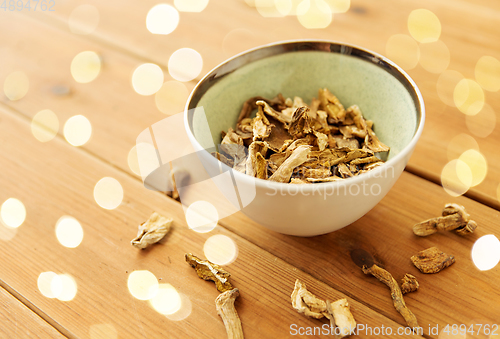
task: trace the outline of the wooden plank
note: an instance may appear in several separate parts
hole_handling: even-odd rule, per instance
[[[3,326],[0,326],[0,338],[65,338],[62,334],[18,300],[3,288],[0,287],[0,301],[2,306],[0,309],[0,322]]]
[[[49,144],[42,144],[30,136],[29,125],[26,121],[2,109],[0,131],[2,137],[0,161],[3,165],[0,201],[13,196],[23,202],[27,210],[27,219],[11,240],[2,242],[0,250],[4,262],[0,268],[0,279],[23,298],[37,307],[49,318],[58,323],[58,328],[69,337],[88,337],[94,326],[101,326],[123,338],[152,337],[187,338],[219,338],[225,336],[225,329],[215,310],[214,301],[217,293],[212,283],[202,281],[184,261],[184,253],[192,252],[202,256],[205,241],[214,234],[224,234],[237,244],[238,256],[227,268],[232,274],[232,283],[241,290],[241,298],[237,303],[246,338],[271,338],[288,335],[293,324],[299,327],[320,327],[323,322],[305,318],[292,309],[289,298],[296,278],[302,279],[320,297],[334,300],[344,295],[244,239],[220,227],[210,233],[196,233],[186,226],[183,210],[180,204],[159,193],[146,190],[139,181],[59,139],[54,140]],[[173,321],[153,310],[147,302],[134,299],[127,289],[127,280],[130,273],[136,270],[149,270],[163,283],[169,283],[190,300],[192,307],[191,314],[184,321]],[[128,243],[135,236],[138,225],[147,218],[152,210],[174,217],[174,228],[162,243],[144,251],[137,250]],[[44,297],[37,287],[38,275],[47,271],[71,275],[76,282],[77,292],[74,299],[66,301]],[[93,196],[94,185],[100,178],[110,176],[120,181],[124,191],[124,200],[116,210],[104,210],[95,203]],[[64,248],[53,233],[57,220],[64,215],[72,216],[80,222],[84,233],[83,241],[77,248]],[[375,327],[383,325],[396,329],[401,326],[349,297],[357,322]],[[376,337],[374,334],[360,337]]]
[[[335,15],[334,22],[325,30],[307,30],[300,25],[295,17],[277,18],[264,18],[242,1],[222,2],[211,1],[202,13],[181,13],[180,25],[172,34],[165,36],[154,35],[148,32],[145,26],[144,19],[149,9],[156,4],[153,0],[133,4],[126,8],[120,3],[112,1],[104,3],[95,0],[90,2],[98,8],[101,18],[99,26],[90,39],[143,59],[151,60],[166,67],[169,55],[176,49],[187,46],[197,49],[204,57],[204,69],[202,74],[229,56],[223,47],[224,38],[235,29],[243,29],[240,39],[229,49],[233,52],[275,41],[294,38],[309,38],[332,39],[353,43],[384,54],[387,40],[392,34],[408,34],[407,18],[412,9],[427,8],[436,13],[442,24],[441,40],[448,46],[451,54],[449,69],[460,71],[466,78],[474,79],[474,67],[480,56],[489,55],[500,59],[500,51],[497,47],[496,40],[500,33],[500,28],[495,24],[500,16],[500,8],[497,2],[485,0],[479,2],[463,1],[407,1],[403,3],[390,0],[379,2],[365,0],[353,2],[348,13]],[[411,171],[439,183],[442,169],[448,161],[447,150],[454,137],[460,134],[471,134],[465,123],[466,117],[456,109],[445,105],[439,98],[436,91],[438,75],[430,73],[420,66],[408,71],[422,91],[427,107],[427,120],[423,135],[409,164]],[[478,145],[488,164],[488,174],[483,182],[469,191],[468,195],[500,210],[497,194],[498,178],[500,174],[499,151],[496,146],[500,141],[500,135],[496,127],[492,134],[485,138],[475,137]],[[68,32],[68,18],[78,2],[70,1],[58,5],[58,10],[50,15],[40,12],[23,13],[47,22]],[[495,109],[500,106],[500,97],[495,93],[485,92],[486,103]],[[148,117],[156,110],[148,102],[149,106],[141,100],[143,122],[154,121]],[[210,27],[210,35],[200,40],[202,27]],[[135,121],[118,131],[128,131],[138,125]],[[34,46],[40,45],[40,52],[45,52],[43,41],[34,41]],[[122,89],[122,98],[129,96],[130,86]],[[119,162],[106,153],[103,157],[115,164]],[[121,141],[129,140],[128,149],[132,138],[126,135],[117,139]],[[62,33],[60,39],[54,39],[54,44],[61,40],[69,41]],[[106,103],[112,103],[113,94],[109,93]],[[122,84],[127,84],[128,79],[120,74]],[[104,107],[98,110],[92,109],[88,111],[100,112],[98,120],[103,119],[100,113]],[[34,39],[27,36],[17,36],[24,41]],[[120,117],[128,109],[120,106]],[[118,64],[113,58],[109,57],[110,64]],[[129,109],[138,109],[133,101]],[[122,65],[121,69],[130,71],[130,67]],[[128,115],[127,121],[134,119]],[[59,47],[52,51],[61,51]],[[126,168],[122,162],[120,167]]]
[[[493,282],[500,279],[498,267],[488,271],[478,271],[471,259],[471,249],[476,240],[483,235],[493,234],[500,239],[497,223],[500,213],[484,205],[464,197],[452,199],[438,186],[406,172],[402,176],[391,191],[375,208],[362,218],[344,229],[323,236],[307,238],[293,237],[270,232],[241,214],[233,215],[220,222],[227,228],[255,243],[266,250],[352,297],[362,301],[395,321],[401,320],[399,314],[388,306],[392,303],[387,297],[387,288],[373,278],[365,276],[355,264],[365,258],[371,258],[391,272],[398,282],[406,272],[415,275],[420,283],[420,291],[405,296],[406,302],[417,316],[425,334],[430,336],[429,329],[439,326],[442,330],[447,324],[470,324],[474,321],[485,323],[494,323],[500,314],[500,294]],[[449,202],[455,202],[463,205],[480,226],[474,234],[464,237],[451,233],[442,233],[423,238],[413,235],[412,226],[416,223],[439,215],[444,205]],[[420,251],[433,246],[456,257],[456,264],[437,274],[422,274],[411,264],[410,257]]]
[[[123,112],[127,113],[120,116],[127,116],[127,119],[120,120],[112,111],[109,107],[104,107],[104,110],[99,111],[99,104],[107,101],[101,97],[103,92],[112,96],[116,94],[109,92],[104,85],[98,87],[96,82],[86,86],[93,86],[91,91],[89,88],[85,95],[85,99],[77,100],[82,106],[75,107],[68,99],[64,104],[62,99],[58,100],[51,98],[43,99],[40,94],[37,100],[44,100],[46,104],[62,105],[59,107],[64,108],[63,113],[70,115],[70,108],[81,109],[81,112],[90,117],[92,122],[99,121],[99,126],[95,128],[94,138],[100,135],[100,141],[94,143],[95,138],[88,145],[88,149],[97,154],[104,159],[109,160],[114,164],[119,163],[121,168],[126,168],[126,147],[122,147],[121,141],[128,140],[130,148],[133,145],[135,137],[134,133],[130,132],[132,128],[137,128],[138,132],[150,124],[134,120],[133,126],[126,121],[131,117],[135,120],[136,112],[128,110],[128,106],[135,107],[132,99],[129,101],[129,96],[124,97]],[[337,237],[338,232],[328,236],[319,238],[319,240],[298,239],[277,235],[266,231],[261,227],[251,222],[245,218],[237,215],[233,218],[243,218],[239,222],[232,219],[224,223],[225,226],[236,231],[246,238],[261,246],[265,246],[272,253],[290,262],[295,266],[298,266],[309,272],[321,280],[326,279],[326,275],[332,272],[344,272],[346,267],[351,267],[351,272],[359,272],[358,268],[353,265],[348,254],[352,248],[343,248],[343,253],[341,250],[333,253],[338,257],[348,261],[342,263],[330,263],[338,266],[326,266],[328,269],[321,265],[311,265],[319,254],[324,253],[330,253],[332,245],[331,241]],[[414,179],[409,183],[404,185],[400,190],[395,192],[405,193],[405,199],[409,193],[414,194],[412,202],[409,206],[420,206],[417,197],[425,197],[427,206],[421,208],[419,213],[414,215],[408,225],[411,225],[413,222],[427,218],[431,213],[424,213],[425,208],[429,211],[433,208],[438,214],[442,204],[450,199],[442,191],[439,187],[429,186],[434,188],[427,189],[427,184],[424,185],[421,180]],[[386,226],[384,220],[394,220],[394,217],[402,222],[399,224],[406,224],[406,219],[399,219],[399,215],[393,216],[394,210],[405,215],[407,214],[393,206],[399,206],[401,200],[397,195],[387,204],[381,204],[376,208],[387,212],[380,215],[376,214],[377,218],[369,219],[370,222],[360,224],[350,236],[354,235],[369,227],[371,228],[373,224],[378,225],[375,229],[382,230]],[[79,49],[71,44],[72,38],[64,38],[64,34],[38,24],[32,23],[28,20],[24,20],[20,16],[18,30],[22,33],[24,27],[50,33],[66,45],[71,46],[76,51]],[[390,304],[383,296],[385,286],[379,286],[380,298],[376,297],[371,297],[365,292],[360,299],[373,307],[378,307],[373,305],[379,305],[384,302],[386,314],[396,321],[401,321],[398,314],[393,311]],[[437,323],[442,324],[453,321],[467,321],[467,315],[463,316],[452,312],[445,308],[442,309],[446,311],[435,316],[437,321],[429,315],[424,320],[431,324]],[[393,239],[387,233],[391,232],[398,234],[399,225],[395,222],[390,229],[381,233],[362,235],[361,239],[367,238],[378,239],[378,241],[370,245],[365,239],[362,243],[372,250],[380,243],[386,245],[385,239],[389,236],[389,239]],[[407,260],[403,261],[402,257],[395,256],[383,261],[400,263],[395,267],[388,267],[396,275],[402,276],[405,271],[410,269],[414,270]],[[42,67],[34,66],[35,64],[26,53],[21,53],[20,57],[24,55],[23,61],[21,65],[30,66],[44,76],[43,80],[50,81],[50,72],[56,68],[50,67],[44,70]],[[482,315],[479,305],[491,299],[484,294],[477,296],[470,296],[469,292],[460,290],[464,299],[460,303],[468,303],[470,298],[475,298],[479,300],[473,307]],[[378,284],[375,280],[370,280],[363,276],[358,276],[359,282],[363,291],[371,291],[374,284]],[[425,248],[418,243],[414,243],[411,248],[401,249],[397,249],[399,254],[404,254],[404,258],[407,258],[417,250]],[[485,281],[491,278],[498,278],[491,272],[485,272],[473,278],[480,279],[479,285],[485,286]],[[469,258],[468,252],[470,249],[472,239],[464,240],[469,242],[461,247],[461,261]],[[496,216],[490,209],[481,210],[477,210],[486,213],[488,219],[483,219],[483,223],[491,224]],[[36,39],[29,40],[29,34],[19,36],[28,39],[27,41],[32,42],[29,46],[35,46],[32,48],[39,48],[39,52],[43,55],[42,43],[37,44]],[[35,100],[22,100],[15,103],[16,107],[25,112],[30,111],[20,106],[22,105],[31,105]],[[298,256],[290,257],[290,253],[294,253],[297,247],[311,252],[304,256]],[[395,243],[406,243],[409,239],[416,242],[410,237],[411,233],[406,232],[402,238],[396,238]],[[343,282],[342,286],[353,286],[352,282],[346,281],[345,277],[338,273],[337,280]],[[104,83],[109,84],[113,78],[103,71],[102,77]],[[460,305],[448,300],[449,304],[447,306],[452,310],[461,309]],[[106,51],[104,54],[111,64],[114,64],[113,53]],[[391,247],[384,246],[381,251],[384,254],[389,254],[395,250]],[[427,314],[428,309],[422,301],[420,305],[420,313]],[[38,79],[39,85],[35,85],[35,93],[42,90],[43,81]],[[433,241],[425,244],[430,245],[437,236],[427,239],[418,239],[418,241]],[[343,240],[340,238],[339,242],[348,245],[356,240]],[[133,69],[132,62],[127,63],[128,58],[122,57],[125,61],[123,65],[129,65],[130,69]],[[434,295],[427,296],[425,300],[431,305]],[[31,114],[37,110],[43,108],[47,108],[43,106],[32,110],[26,114]],[[425,187],[418,191],[420,194],[415,194],[415,187]],[[69,52],[65,60],[69,64],[71,57]],[[349,295],[355,295],[353,291],[342,290]],[[128,137],[123,137],[119,135],[124,131],[127,133]],[[96,46],[89,42],[88,48],[93,48]],[[116,122],[116,130],[109,127]],[[422,279],[437,279],[434,277],[425,277]],[[433,197],[440,197],[439,201],[435,201]],[[464,246],[468,246],[467,251],[463,251]],[[98,114],[95,112],[106,112],[106,114]],[[428,285],[435,286],[433,282],[429,282]],[[101,145],[113,145],[108,148]],[[114,119],[108,119],[108,112],[112,118]],[[57,59],[57,63],[61,63],[61,59]],[[411,177],[406,174],[403,178]],[[10,62],[16,58],[9,58]],[[467,277],[466,269],[463,273]],[[451,312],[451,316],[444,313]],[[116,71],[115,75],[122,74]],[[119,79],[126,80],[125,76]],[[77,88],[86,88],[83,85]],[[110,98],[115,101],[115,96]],[[448,248],[453,253],[453,248]],[[452,273],[443,272],[442,274],[448,274]],[[67,76],[66,80],[71,81]],[[51,52],[47,52],[50,57]],[[115,87],[119,89],[125,87]],[[101,123],[101,119],[106,121]],[[348,232],[349,228],[343,232]],[[335,284],[340,288],[340,284]],[[472,265],[468,268],[473,269]],[[118,59],[120,55],[116,54]],[[327,282],[333,285],[333,282]],[[451,298],[455,295],[449,295]],[[494,294],[492,299],[496,298]],[[437,309],[439,306],[433,306]],[[19,39],[18,35],[15,39]],[[427,193],[432,191],[432,194]],[[380,252],[377,249],[376,253]],[[36,55],[34,53],[29,55]],[[35,72],[32,74],[39,74]],[[290,238],[294,240],[287,240]],[[104,140],[108,141],[103,143]],[[327,263],[321,262],[326,265]],[[306,244],[307,246],[301,245]]]
[[[115,166],[128,169],[127,157],[130,150],[135,144],[135,140],[143,129],[166,117],[156,106],[154,96],[142,96],[134,92],[131,82],[133,72],[142,62],[79,37],[63,33],[56,29],[39,23],[16,12],[5,14],[0,21],[0,40],[5,47],[0,56],[0,60],[4,66],[0,70],[0,77],[2,83],[9,73],[18,70],[24,71],[30,81],[29,91],[23,99],[16,101],[9,101],[3,94],[0,100],[31,118],[38,112],[44,109],[49,109],[56,113],[60,122],[59,132],[62,136],[64,123],[71,117],[78,114],[86,116],[92,125],[92,137],[85,147],[91,152]],[[73,58],[79,53],[88,50],[95,51],[103,59],[101,73],[92,83],[82,84],[75,82],[70,73],[70,66]],[[68,88],[69,94],[58,94],[58,87]],[[40,39],[38,35],[33,35],[34,30],[41,35],[51,39]],[[172,80],[166,73],[165,81]],[[193,87],[187,84],[189,90]]]

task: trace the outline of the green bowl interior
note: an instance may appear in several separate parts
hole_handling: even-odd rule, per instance
[[[203,115],[193,114],[193,134],[203,147],[209,146],[212,140],[217,145],[221,140],[221,131],[227,131],[229,127],[235,128],[237,118],[244,102],[250,97],[259,96],[271,98],[281,92],[285,98],[297,96],[302,97],[306,103],[310,103],[311,99],[317,96],[319,88],[327,87],[346,108],[355,104],[359,106],[365,118],[374,121],[374,130],[379,138],[391,148],[388,159],[398,154],[405,146],[409,144],[417,129],[417,114],[414,102],[410,94],[400,81],[379,66],[359,58],[342,54],[317,51],[301,51],[272,56],[248,64],[227,75],[207,90],[196,107],[203,107],[210,130],[211,136],[203,132],[204,124],[198,119],[203,119]]]

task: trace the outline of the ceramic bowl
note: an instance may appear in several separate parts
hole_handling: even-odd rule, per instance
[[[318,89],[325,87],[335,94],[345,107],[355,104],[359,106],[365,118],[374,121],[374,130],[381,141],[391,148],[384,164],[367,173],[337,182],[296,185],[273,182],[256,178],[232,170],[233,183],[240,195],[239,209],[249,217],[265,227],[280,233],[299,236],[313,236],[331,232],[351,224],[372,209],[389,191],[403,171],[421,134],[424,123],[424,104],[421,94],[412,79],[397,65],[383,56],[360,47],[332,41],[300,41],[280,42],[259,47],[237,55],[216,67],[197,84],[187,102],[184,121],[188,136],[208,172],[215,173],[221,169],[221,163],[204,150],[221,143],[221,132],[235,126],[242,105],[249,97],[260,96],[272,98],[281,92],[286,97],[300,96],[307,102],[317,95]],[[203,123],[208,123],[210,132],[200,129]],[[221,191],[228,191],[224,184],[217,184]]]

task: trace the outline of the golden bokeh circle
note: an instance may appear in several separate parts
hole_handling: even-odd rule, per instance
[[[87,83],[91,82],[96,79],[100,72],[101,68],[101,60],[99,56],[96,52],[90,51],[85,51],[76,55],[73,59],[71,63],[70,69],[72,76],[76,82],[81,83]]]
[[[472,173],[468,165],[464,162],[458,159],[454,159],[446,164],[443,168],[441,174],[441,184],[445,191],[445,192],[454,197],[462,195],[468,191],[471,186],[472,180],[473,180]]]
[[[11,73],[5,78],[4,83],[4,88],[3,86],[5,96],[10,100],[14,101],[22,99],[27,93],[29,89],[29,80],[27,76],[24,72],[20,71],[16,71]]]
[[[329,26],[333,20],[333,16],[329,5],[323,0],[303,0],[297,7],[297,17],[299,22],[304,28],[311,29],[323,29]]]
[[[475,76],[476,80],[483,89],[490,91],[496,91],[500,90],[500,61],[492,56],[483,56],[477,61],[475,68]]]
[[[441,33],[441,25],[440,21],[436,15],[431,11],[427,9],[416,9],[411,12],[408,18],[408,29],[412,37],[417,41],[421,43],[426,43],[438,41]]]
[[[458,82],[455,88],[453,93],[453,97],[455,105],[461,112],[467,115],[474,115],[478,113],[483,108],[484,104],[485,98],[483,90],[479,84],[475,81],[471,79],[463,79]]]
[[[478,151],[474,149],[471,149],[464,152],[458,159],[463,162],[467,164],[470,169],[472,176],[472,180],[470,186],[473,187],[479,185],[485,178],[487,174],[488,170],[488,165],[485,157]]]
[[[88,142],[92,134],[92,126],[89,120],[85,116],[81,115],[77,115],[69,118],[66,122],[63,129],[63,133],[65,138],[71,145],[76,146],[81,146]]]
[[[48,109],[45,109],[38,112],[33,118],[31,124],[31,131],[33,135],[38,141],[43,142],[47,142],[53,139],[57,135],[59,128],[59,120],[56,114],[52,111]]]

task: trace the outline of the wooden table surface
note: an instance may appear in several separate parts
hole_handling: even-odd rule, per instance
[[[256,0],[211,0],[202,12],[180,12],[179,25],[168,35],[151,34],[146,27],[146,15],[158,1],[72,0],[43,2],[28,9],[25,2],[22,11],[14,1],[4,1],[0,11],[0,82],[5,85],[0,104],[0,204],[14,197],[26,207],[26,219],[17,229],[0,223],[0,324],[0,338],[226,338],[226,331],[213,303],[218,294],[212,283],[201,281],[184,260],[184,253],[191,252],[204,257],[204,244],[213,234],[229,237],[238,248],[236,259],[226,267],[241,295],[236,304],[246,338],[329,337],[323,334],[307,335],[306,328],[320,328],[325,322],[300,315],[291,307],[290,296],[296,279],[301,279],[319,298],[335,300],[346,296],[357,322],[375,330],[351,336],[362,338],[383,337],[375,329],[391,327],[395,337],[422,337],[416,334],[396,335],[406,323],[393,306],[388,288],[374,278],[364,275],[358,265],[360,255],[370,256],[400,280],[406,272],[417,276],[421,289],[404,297],[409,308],[414,312],[427,338],[498,338],[500,329],[488,334],[484,327],[498,328],[500,321],[500,265],[481,272],[472,260],[471,251],[476,241],[487,234],[499,237],[500,203],[500,135],[496,122],[500,105],[500,2],[491,0],[444,0],[440,1],[352,0],[346,13],[334,13],[332,22],[324,29],[308,29],[293,15],[269,18],[260,6],[274,1]],[[269,231],[239,212],[219,220],[218,226],[209,233],[196,233],[187,226],[182,204],[161,193],[145,189],[141,179],[129,165],[129,155],[139,133],[154,123],[176,113],[198,80],[208,71],[227,58],[246,49],[279,40],[302,38],[330,39],[352,43],[386,55],[400,62],[418,85],[424,97],[427,113],[425,129],[405,172],[387,196],[370,212],[348,227],[328,235],[306,238],[288,236]],[[474,234],[464,237],[451,233],[420,238],[413,235],[412,224],[437,215],[448,201],[463,204],[479,226]],[[181,298],[181,309],[172,315],[159,314],[147,301],[133,297],[127,283],[131,272],[147,270],[162,284],[171,284]],[[131,81],[134,70],[143,63],[155,63],[164,71],[164,81],[180,90],[175,102],[165,104],[160,94],[144,96],[135,92]],[[165,240],[145,251],[136,250],[128,243],[153,210],[174,218],[173,229]],[[458,197],[449,195],[441,185],[442,170],[467,151],[476,157],[467,163],[475,185]],[[168,74],[168,60],[174,51],[186,47],[196,50],[203,57],[203,68],[195,80],[181,83]],[[477,115],[465,115],[453,102],[455,83],[449,76],[458,74],[482,88],[484,107]],[[419,43],[410,34],[408,26],[410,12],[426,8],[438,18],[441,26],[440,43]],[[435,275],[423,275],[411,264],[410,256],[433,245],[455,256],[456,264]],[[73,58],[82,51],[95,51],[102,61],[99,76],[89,83],[76,82],[70,70]],[[103,177],[115,178],[123,189],[124,198],[114,210],[100,207],[93,196],[96,183]],[[84,115],[93,127],[90,140],[78,148],[65,141],[63,125],[75,115]],[[55,225],[62,216],[75,217],[83,230],[83,241],[74,248],[63,247],[56,236]],[[32,118],[44,108],[53,111],[59,123],[56,136],[45,143],[36,139],[32,131]],[[452,325],[473,325],[474,332],[463,336],[452,331]],[[497,60],[485,68],[488,84],[476,66],[479,60]],[[12,97],[12,86],[23,92],[23,76],[30,83],[26,94]],[[63,283],[63,295],[53,299],[54,281]],[[389,43],[397,38],[407,43],[394,52]],[[47,287],[43,272],[53,272],[52,287]],[[173,6],[204,1],[166,1]],[[428,51],[438,45],[450,55],[435,53]],[[312,1],[313,6],[325,7],[327,0]],[[1,213],[14,213],[6,203]],[[486,259],[496,249],[484,248]],[[432,21],[424,21],[423,32]],[[296,336],[292,328],[304,330]]]

